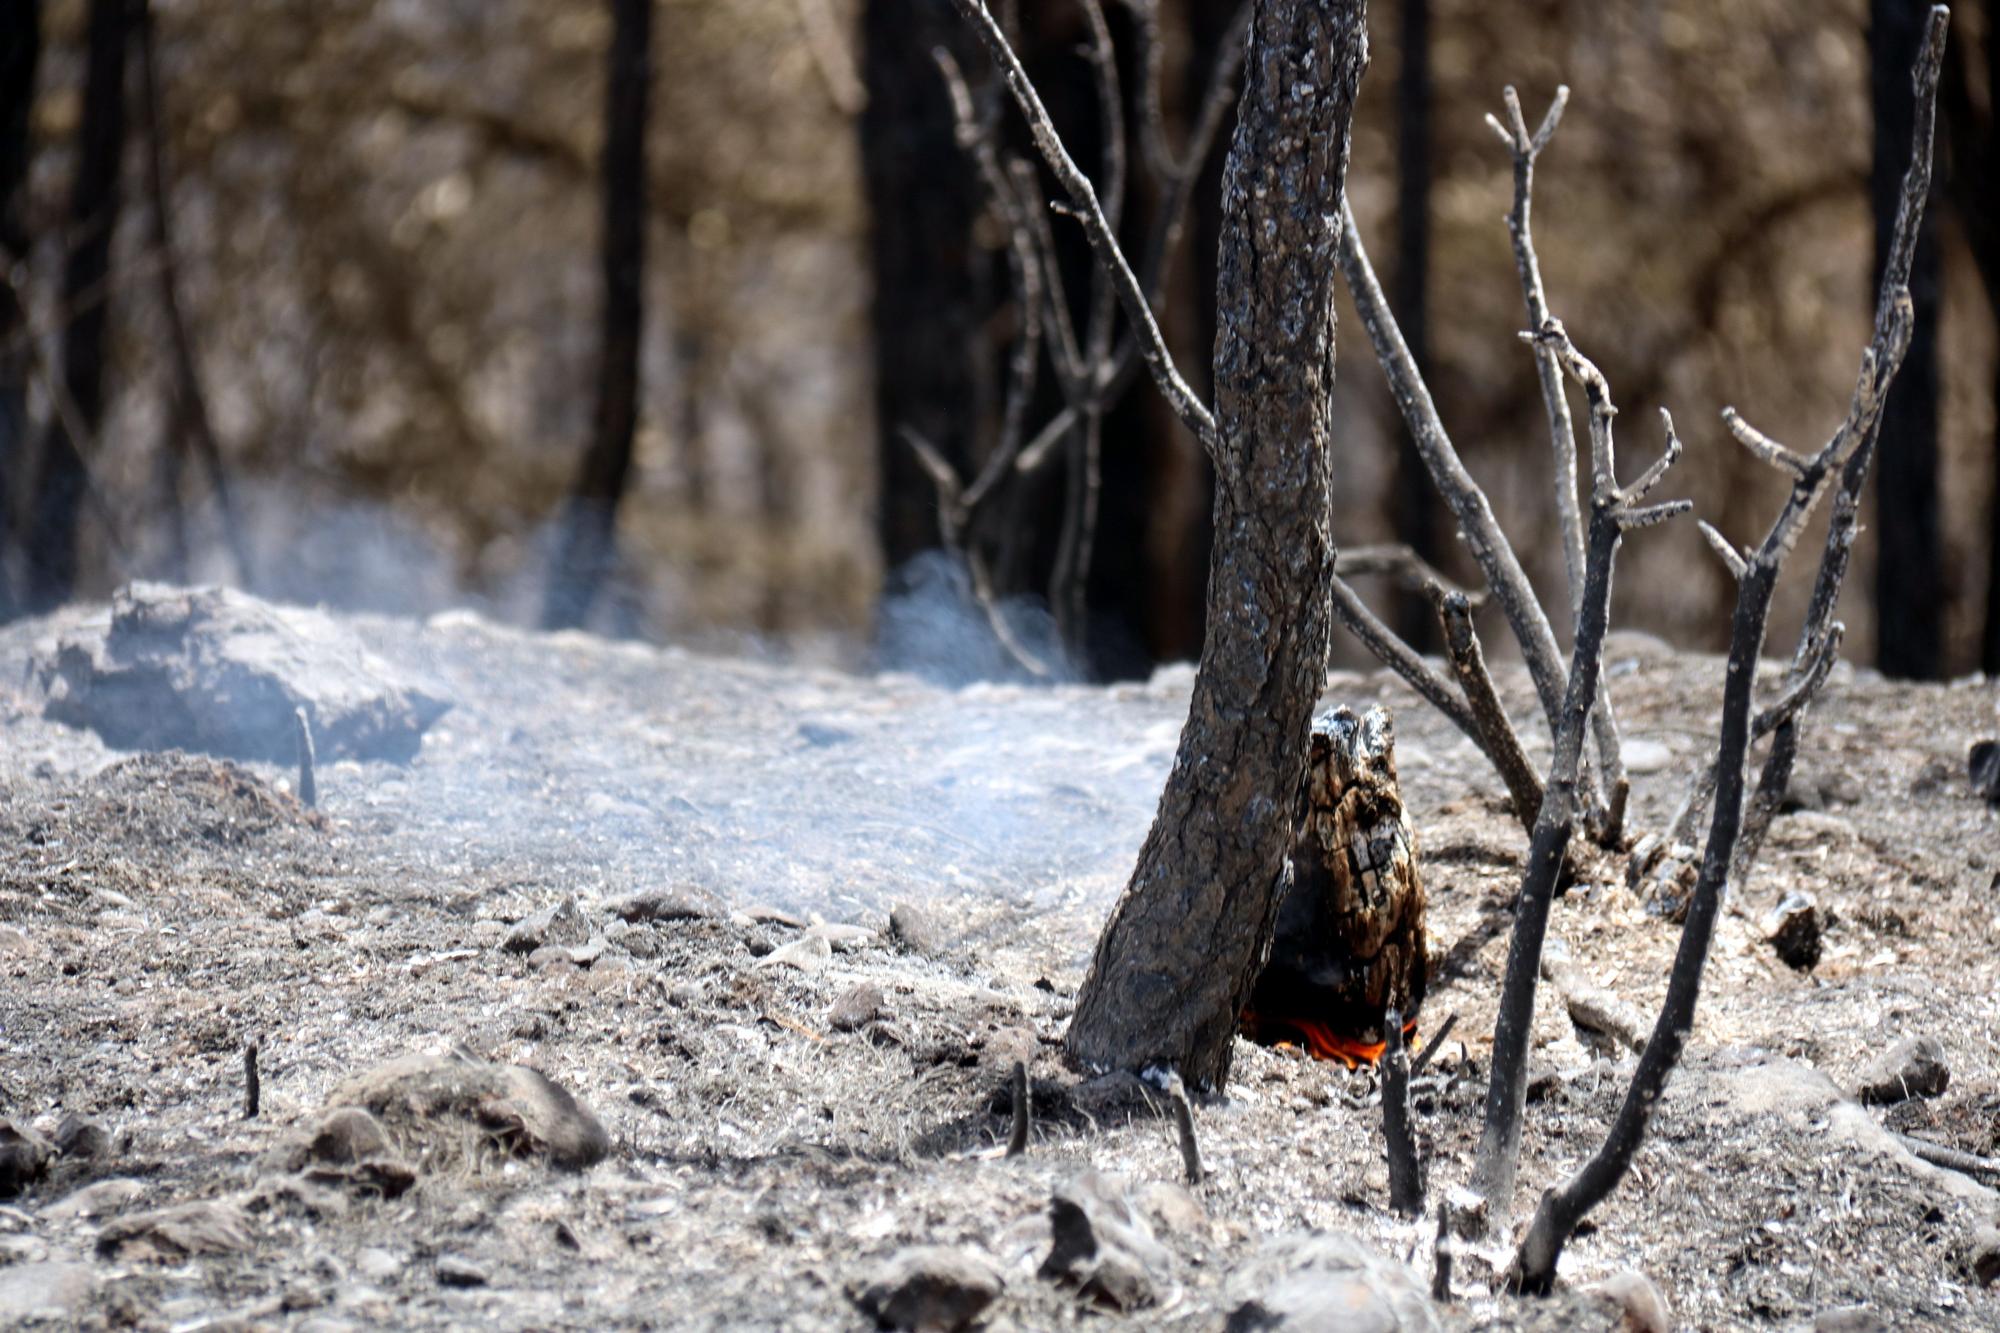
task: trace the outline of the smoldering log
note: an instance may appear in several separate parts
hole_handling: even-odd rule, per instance
[[[1267,1044],[1292,1041],[1324,1059],[1373,1063],[1384,1050],[1383,1013],[1392,1008],[1413,1023],[1427,987],[1426,901],[1411,828],[1396,775],[1392,716],[1379,706],[1360,716],[1342,706],[1315,718],[1300,822],[1291,857],[1291,885],[1280,908],[1272,952],[1244,1014],[1244,1034]]]

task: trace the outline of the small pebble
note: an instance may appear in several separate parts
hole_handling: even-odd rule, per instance
[[[462,1256],[447,1254],[437,1258],[435,1271],[437,1279],[441,1285],[456,1287],[482,1287],[488,1285],[490,1278],[485,1270]]]
[[[1943,1093],[1949,1085],[1950,1073],[1941,1043],[1932,1036],[1902,1039],[1876,1055],[1863,1069],[1857,1082],[1857,1097],[1867,1105],[1891,1105],[1916,1097],[1932,1097]]]

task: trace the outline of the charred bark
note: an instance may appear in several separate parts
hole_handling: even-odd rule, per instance
[[[877,523],[886,568],[893,571],[922,551],[938,546],[936,490],[904,439],[906,429],[924,437],[961,475],[972,471],[975,427],[994,398],[983,327],[989,301],[989,263],[973,242],[981,204],[977,180],[955,141],[953,110],[930,53],[940,45],[966,62],[973,46],[942,0],[867,0],[862,22],[864,80],[869,94],[859,129],[865,187],[872,217],[871,252],[874,287],[872,321],[880,488]]]
[[[1878,562],[1876,570],[1877,664],[1888,677],[1937,679],[1943,672],[1944,587],[1938,482],[1940,258],[1934,223],[1926,213],[1908,282],[1914,314],[1911,342],[1898,379],[1887,400],[1881,431],[1885,444],[1877,475]],[[1874,117],[1874,146],[1870,185],[1875,231],[1874,275],[1878,286],[1889,260],[1917,108],[1908,73],[1919,57],[1929,5],[1919,0],[1870,0],[1869,44]]]
[[[1432,174],[1430,23],[1430,0],[1403,0],[1400,27],[1400,66],[1397,85],[1397,188],[1395,300],[1406,340],[1419,373],[1428,376],[1431,369],[1428,339],[1428,300]],[[1428,472],[1413,440],[1406,440],[1397,457],[1395,473],[1396,538],[1428,563],[1438,563],[1437,522]],[[1400,637],[1419,652],[1431,650],[1437,638],[1432,608],[1425,596],[1404,593],[1397,618]]]
[[[566,507],[543,618],[548,629],[583,625],[614,563],[616,513],[629,473],[639,405],[639,368],[644,309],[646,178],[645,148],[650,66],[651,0],[612,0],[613,30],[607,58],[606,124],[602,162],[602,272],[604,288],[599,374],[592,439],[576,476]]]
[[[1228,1075],[1236,1023],[1271,939],[1306,760],[1312,710],[1324,681],[1334,554],[1329,525],[1330,392],[1335,365],[1331,287],[1354,100],[1367,59],[1364,0],[1257,0],[1238,123],[1224,174],[1212,447],[1216,463],[1215,538],[1204,649],[1177,758],[1139,862],[1101,937],[1066,1040],[1069,1058],[1089,1068],[1174,1067],[1195,1087],[1219,1088]]]
[[[0,0],[0,272],[10,271],[27,256],[30,240],[24,215],[24,198],[31,148],[30,120],[40,53],[40,0]],[[13,588],[5,562],[14,543],[11,483],[24,453],[28,427],[27,402],[28,352],[14,346],[26,326],[25,314],[10,283],[0,282],[0,622],[14,615]]]
[[[88,481],[84,455],[101,422],[105,405],[105,356],[110,298],[111,245],[121,204],[120,173],[126,129],[125,75],[130,9],[129,0],[91,0],[87,22],[86,80],[76,168],[69,207],[61,303],[68,319],[62,333],[62,388],[74,411],[51,414],[35,484],[29,541],[26,601],[30,611],[48,610],[70,598],[77,576],[79,519]]]

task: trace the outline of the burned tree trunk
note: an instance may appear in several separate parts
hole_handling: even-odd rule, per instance
[[[628,478],[639,405],[639,365],[644,309],[643,300],[646,191],[645,147],[650,65],[651,0],[612,0],[614,26],[609,50],[605,135],[602,160],[603,221],[602,254],[604,296],[599,373],[593,435],[568,500],[543,616],[548,629],[583,625],[614,561],[616,511]]]
[[[1402,0],[1397,101],[1396,307],[1413,360],[1420,374],[1429,375],[1428,304],[1432,170],[1430,23],[1430,0]],[[1395,463],[1395,538],[1430,564],[1440,560],[1434,503],[1428,472],[1413,440],[1405,440]],[[1422,652],[1430,650],[1438,637],[1430,600],[1415,591],[1403,594],[1397,620],[1402,639]]]
[[[119,179],[125,136],[126,112],[124,89],[129,8],[126,0],[93,0],[89,7],[84,104],[67,227],[61,302],[67,321],[63,331],[61,389],[65,410],[52,413],[36,481],[28,553],[27,603],[31,611],[49,610],[71,596],[78,568],[78,525],[88,479],[83,453],[100,424],[105,404],[104,365],[109,306],[111,245],[120,209]]]
[[[1915,319],[1903,370],[1887,401],[1881,430],[1885,443],[1877,480],[1879,558],[1876,572],[1877,664],[1888,677],[1935,679],[1943,673],[1944,587],[1938,482],[1940,256],[1933,220],[1925,216],[1908,282]],[[1871,0],[1869,38],[1874,116],[1874,151],[1870,182],[1875,228],[1875,274],[1878,284],[1889,260],[1917,107],[1908,74],[1920,51],[1929,5],[1919,0]]]
[[[0,6],[0,271],[11,272],[27,255],[30,240],[23,214],[31,146],[30,120],[40,53],[40,0],[8,0]],[[28,351],[15,345],[28,324],[18,296],[9,282],[0,282],[0,621],[11,619],[14,611],[12,586],[4,563],[15,538],[11,530],[12,500],[8,488],[24,450],[28,427],[27,400]]]
[[[1334,257],[1354,102],[1367,57],[1364,0],[1257,0],[1238,124],[1225,170],[1215,365],[1215,533],[1204,649],[1176,762],[1130,883],[1103,931],[1065,1043],[1071,1060],[1086,1068],[1172,1067],[1196,1087],[1218,1088],[1227,1078],[1237,1022],[1272,937],[1306,759],[1311,714],[1324,680],[1334,553],[1329,526]]]

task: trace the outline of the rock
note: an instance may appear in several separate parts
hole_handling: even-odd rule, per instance
[[[754,924],[772,924],[794,929],[803,929],[807,923],[804,919],[791,912],[771,904],[752,904],[743,909],[742,914]]]
[[[65,1221],[106,1216],[120,1211],[143,1193],[144,1186],[137,1180],[114,1177],[91,1183],[72,1192],[43,1210],[42,1217],[54,1221]]]
[[[849,989],[836,1000],[829,1014],[829,1024],[837,1031],[854,1031],[883,1016],[886,1008],[885,996],[880,987],[872,983],[863,982]]]
[[[316,1148],[329,1124],[342,1126],[325,1146],[325,1152],[348,1152],[364,1166],[388,1165],[406,1171],[401,1162],[424,1162],[428,1171],[464,1163],[468,1152],[481,1144],[511,1157],[544,1158],[559,1166],[580,1170],[604,1158],[610,1140],[598,1119],[566,1090],[533,1068],[482,1061],[461,1051],[445,1055],[404,1056],[348,1080],[331,1094],[328,1113],[309,1130],[280,1149],[281,1165],[295,1171],[319,1161],[338,1166]],[[370,1121],[383,1132],[385,1151],[377,1152]]]
[[[175,1261],[201,1255],[217,1255],[242,1252],[253,1248],[246,1215],[238,1205],[228,1200],[204,1200],[122,1217],[109,1222],[97,1236],[97,1251],[100,1257],[125,1260],[148,1259]]]
[[[1003,1285],[998,1269],[987,1256],[968,1248],[930,1245],[905,1248],[886,1261],[854,1296],[855,1304],[882,1329],[937,1331],[947,1333],[968,1328],[999,1295]]]
[[[1171,1276],[1171,1255],[1153,1236],[1149,1226],[1132,1205],[1123,1178],[1090,1171],[1056,1189],[1049,1211],[1053,1246],[1038,1271],[1040,1276],[1074,1289],[1081,1298],[1115,1311],[1130,1311],[1157,1303]]]
[[[874,942],[877,938],[877,932],[861,926],[843,923],[830,923],[820,922],[808,928],[808,935],[825,939],[833,949],[845,952]]]
[[[1016,1063],[1032,1066],[1040,1052],[1041,1041],[1033,1028],[1019,1024],[1002,1023],[990,1026],[974,1043],[978,1050],[978,1063],[983,1075],[988,1078],[1010,1075]]]
[[[1659,741],[1640,738],[1627,738],[1622,741],[1621,753],[1625,769],[1632,774],[1650,774],[1663,771],[1672,765],[1675,757],[1670,747]]]
[[[1972,744],[1968,754],[1968,772],[1974,791],[1990,803],[2000,804],[2000,741],[1984,739]]]
[[[490,1277],[486,1270],[465,1257],[453,1254],[439,1255],[435,1265],[435,1274],[440,1285],[463,1288],[482,1287],[489,1284]]]
[[[925,909],[907,902],[899,902],[892,905],[888,933],[891,941],[908,953],[928,957],[937,957],[945,951],[945,939],[941,928],[934,917]]]
[[[1950,1074],[1942,1045],[1933,1037],[1904,1038],[1876,1055],[1862,1070],[1857,1083],[1856,1095],[1865,1105],[1890,1105],[1916,1097],[1934,1097],[1945,1091],[1949,1084]]]
[[[1429,1300],[1408,1268],[1378,1254],[1352,1236],[1324,1233],[1291,1233],[1266,1242],[1248,1262],[1230,1274],[1223,1287],[1228,1333],[1251,1333],[1255,1330],[1283,1330],[1287,1333],[1437,1333],[1442,1327]]]
[[[1975,1229],[1972,1238],[1969,1256],[1969,1265],[1977,1281],[1983,1286],[1989,1286],[2000,1279],[2000,1224],[1989,1223]]]
[[[788,966],[807,973],[816,973],[831,959],[831,946],[824,938],[816,936],[802,936],[801,938],[774,950],[759,960],[755,966],[761,968]]]
[[[0,957],[29,957],[35,952],[34,947],[28,935],[18,927],[10,925],[0,925]]]
[[[385,1284],[399,1280],[405,1268],[404,1260],[385,1249],[373,1246],[362,1249],[356,1256],[355,1263],[357,1272],[370,1282]]]
[[[314,1161],[332,1165],[348,1165],[394,1154],[387,1132],[376,1118],[367,1111],[357,1106],[336,1107],[320,1121],[308,1149]]]
[[[53,1140],[56,1151],[65,1158],[80,1159],[104,1156],[111,1150],[109,1137],[101,1122],[70,1111],[65,1114],[55,1130]]]
[[[1863,1306],[1844,1306],[1823,1311],[1817,1314],[1812,1325],[1813,1333],[1890,1333],[1890,1326],[1881,1316]]]
[[[291,765],[296,759],[294,711],[303,707],[311,721],[317,754],[322,763],[338,758],[408,761],[418,753],[423,733],[450,705],[367,650],[353,633],[324,612],[275,606],[234,590],[213,587],[183,588],[135,581],[114,593],[108,621],[99,617],[62,637],[51,655],[36,662],[49,718],[94,730],[113,748],[154,751],[177,749]]]
[[[1209,1227],[1209,1219],[1203,1207],[1190,1190],[1178,1183],[1166,1181],[1150,1181],[1134,1192],[1133,1201],[1139,1212],[1159,1234],[1194,1240],[1206,1240]]]
[[[1673,1333],[1674,1326],[1665,1301],[1655,1284],[1643,1274],[1633,1270],[1625,1270],[1589,1287],[1589,1293],[1621,1312],[1620,1333]]]
[[[601,902],[600,909],[630,923],[691,919],[719,919],[727,913],[720,898],[706,890],[688,886],[659,886],[621,895]]]
[[[62,1320],[75,1314],[91,1295],[95,1282],[95,1270],[88,1264],[53,1259],[0,1267],[0,1326],[14,1327],[40,1320]]]
[[[13,1197],[45,1175],[52,1152],[51,1143],[26,1125],[12,1119],[0,1118],[0,1199]]]
[[[1808,892],[1795,891],[1789,893],[1760,920],[1760,929],[1781,960],[1794,970],[1810,972],[1818,963],[1822,955],[1823,924],[1815,898]]]
[[[518,922],[510,929],[500,945],[505,952],[530,955],[547,946],[575,946],[585,944],[591,938],[591,926],[573,898],[567,896],[560,901],[532,914]]]

